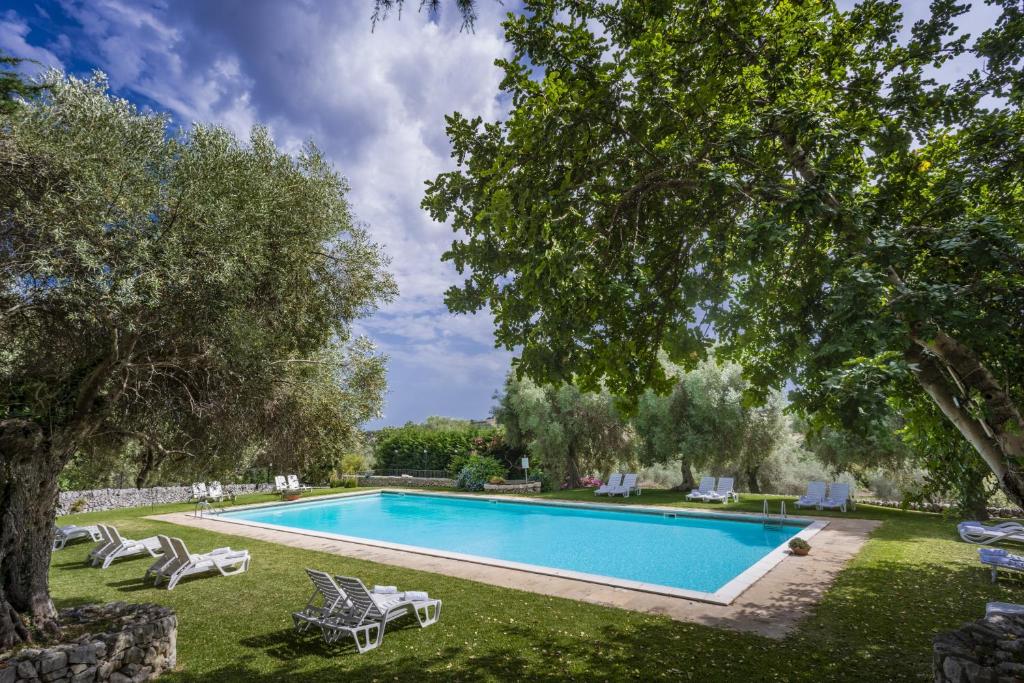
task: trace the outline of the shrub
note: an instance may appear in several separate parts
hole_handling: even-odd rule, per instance
[[[482,490],[485,482],[489,481],[492,477],[503,478],[506,473],[505,468],[494,457],[472,454],[466,460],[457,477],[457,487],[473,491]]]
[[[445,470],[454,473],[451,467],[452,460],[460,457],[464,459],[474,448],[474,440],[483,436],[491,436],[496,430],[489,428],[485,430],[470,428],[434,429],[416,425],[408,425],[404,427],[383,430],[377,439],[375,451],[377,468],[385,470],[410,469],[417,470]]]
[[[505,480],[501,477],[495,476],[489,477],[488,483],[492,485],[500,485],[505,483]]]
[[[340,471],[344,474],[356,474],[365,471],[369,469],[366,459],[361,453],[354,452],[343,455],[340,464]]]
[[[790,549],[795,550],[809,550],[811,546],[806,540],[799,538],[794,538],[789,541],[788,545]]]
[[[595,488],[600,487],[603,483],[601,479],[597,477],[591,475],[587,475],[580,479],[580,485],[585,488]]]
[[[72,503],[69,507],[69,513],[76,513],[80,512],[85,508],[87,503],[86,499],[81,497],[72,502]]]

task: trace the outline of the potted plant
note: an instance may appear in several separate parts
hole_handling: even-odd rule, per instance
[[[502,477],[496,476],[491,476],[488,481],[489,484],[494,485],[502,485],[506,482]]]
[[[301,494],[297,492],[285,492],[281,495],[285,501],[293,501],[298,500],[301,496]]]
[[[788,545],[793,555],[805,556],[810,552],[811,546],[807,541],[801,538],[794,538],[789,541]]]

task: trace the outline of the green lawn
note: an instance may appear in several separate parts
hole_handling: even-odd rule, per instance
[[[977,561],[975,548],[957,540],[953,521],[934,515],[860,506],[853,516],[882,520],[883,524],[796,633],[781,641],[678,622],[659,617],[544,596],[318,552],[307,551],[143,519],[148,514],[190,509],[186,504],[67,516],[60,523],[110,522],[134,538],[165,532],[182,537],[195,552],[225,545],[250,548],[255,559],[249,572],[236,577],[187,579],[172,592],[147,586],[140,579],[150,559],[123,560],[104,572],[84,565],[90,544],[80,543],[54,554],[50,581],[58,607],[100,601],[155,602],[173,607],[179,615],[178,671],[165,678],[172,681],[364,680],[369,681],[531,680],[860,681],[931,680],[931,638],[935,633],[981,616],[986,600],[1024,601],[1023,587],[1002,583],[993,586]],[[423,631],[413,624],[388,633],[381,648],[360,657],[349,645],[326,647],[317,634],[297,636],[292,632],[289,612],[304,605],[310,590],[303,568],[307,566],[360,577],[366,582],[423,590],[445,601],[441,622]],[[619,503],[684,505],[678,493],[650,491]],[[760,497],[750,497],[725,509],[761,511]],[[593,501],[591,491],[569,491],[556,497]],[[273,496],[248,496],[238,503],[272,500]],[[567,543],[594,542],[590,539],[567,539]]]

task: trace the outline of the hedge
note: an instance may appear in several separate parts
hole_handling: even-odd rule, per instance
[[[452,459],[465,455],[475,448],[474,439],[480,438],[489,439],[498,433],[494,428],[449,429],[430,429],[415,425],[384,430],[377,436],[375,449],[376,461],[375,468],[382,470],[407,469],[426,470],[447,470]]]

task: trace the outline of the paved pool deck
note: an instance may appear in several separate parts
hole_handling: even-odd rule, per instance
[[[787,556],[728,605],[720,605],[514,569],[493,566],[305,534],[299,531],[284,531],[232,523],[209,516],[197,517],[190,513],[172,513],[149,517],[156,520],[300,548],[437,573],[494,585],[625,609],[666,616],[679,621],[698,623],[714,627],[754,633],[776,639],[784,638],[796,628],[800,621],[810,615],[837,575],[859,551],[880,522],[849,517],[790,516],[794,518],[825,521],[827,525],[814,536],[812,553],[804,557]],[[669,512],[680,508],[664,507]]]

